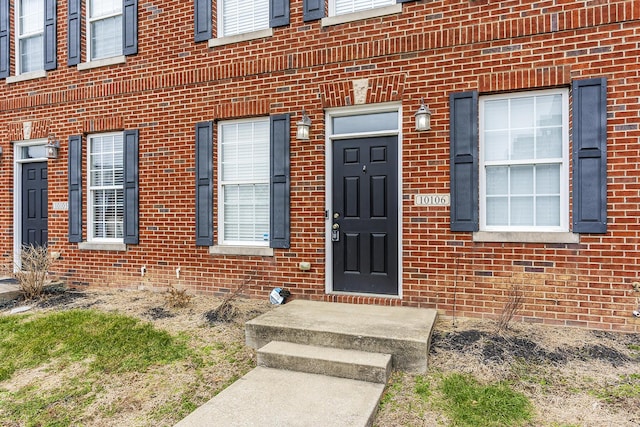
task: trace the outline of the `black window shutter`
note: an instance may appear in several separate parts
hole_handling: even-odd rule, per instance
[[[284,26],[289,24],[290,20],[289,0],[269,0],[270,12],[269,19],[269,26],[273,28],[274,27]]]
[[[124,244],[138,244],[139,238],[139,172],[138,168],[139,140],[139,130],[131,130],[123,132],[124,142],[124,207]]]
[[[322,19],[325,15],[325,0],[304,0],[303,5],[303,19],[305,22],[315,20]]]
[[[213,246],[213,141],[212,136],[213,126],[213,122],[201,122],[196,124],[195,159],[196,192],[195,196],[196,234],[196,246]]]
[[[212,4],[211,0],[194,0],[194,16],[195,38],[196,42],[206,41],[212,38]]]
[[[67,62],[69,66],[78,65],[81,61],[81,0],[68,0],[67,34],[67,49],[68,53]]]
[[[137,10],[138,4],[137,0],[123,0],[123,55],[130,55],[137,54],[138,48],[138,12]]]
[[[288,113],[280,115],[274,115],[270,117],[270,213],[270,248],[290,248],[290,117]]]
[[[9,77],[10,73],[10,23],[9,4],[9,0],[0,0],[0,78],[4,78]]]
[[[606,77],[574,81],[572,87],[573,119],[573,231],[580,233],[607,233],[607,173],[606,169],[607,155],[607,110],[606,96],[607,86]]]
[[[53,70],[57,68],[57,25],[56,0],[45,0],[44,45],[44,70]]]
[[[69,136],[68,178],[68,241],[74,243],[82,242],[82,137],[78,135]]]
[[[452,231],[475,231],[479,230],[478,183],[478,94],[475,90],[471,92],[454,93],[450,95],[450,176],[451,212],[450,227]]]

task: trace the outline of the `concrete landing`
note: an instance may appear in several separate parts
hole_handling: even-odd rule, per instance
[[[280,427],[285,426],[362,427],[371,425],[385,385],[381,384],[327,376],[261,367],[257,367],[177,424],[176,427],[204,427],[221,426],[228,427],[241,426]]]
[[[426,371],[430,339],[437,312],[430,309],[333,303],[299,300],[295,300],[245,323],[246,341],[248,346],[258,349],[273,341],[281,341],[344,349],[351,349],[374,353],[392,354],[393,369],[418,373]]]
[[[12,279],[5,277],[0,277],[0,302],[4,302],[12,300],[18,298],[22,293],[18,285]]]

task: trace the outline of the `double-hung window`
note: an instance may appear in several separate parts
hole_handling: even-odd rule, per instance
[[[17,74],[21,74],[44,69],[44,9],[45,5],[43,0],[19,0],[16,2],[17,34]]]
[[[87,26],[88,32],[88,43],[90,60],[94,60],[122,55],[123,47],[123,24],[122,22],[123,4],[122,0],[89,0],[88,5],[88,21]]]
[[[218,128],[219,141],[218,146],[219,172],[218,178],[219,196],[219,245],[229,245],[268,246],[270,239],[270,123],[269,118],[221,122]]]
[[[362,11],[396,4],[396,0],[329,0],[329,15],[331,16],[340,15]]]
[[[122,242],[123,238],[124,206],[124,177],[123,136],[122,133],[92,135],[88,137],[88,241],[117,242]]]
[[[482,96],[479,103],[480,122],[480,229],[486,231],[569,231],[568,201],[569,185],[568,150],[568,90],[551,90],[510,95]]]

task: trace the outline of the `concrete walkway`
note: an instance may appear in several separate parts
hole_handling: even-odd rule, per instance
[[[15,282],[14,280],[8,277],[0,277],[0,302],[4,302],[12,300],[18,297],[21,293],[19,286]]]
[[[176,427],[243,426],[342,426],[365,427],[372,425],[379,402],[391,373],[391,368],[419,372],[425,372],[432,329],[436,318],[435,310],[410,308],[330,303],[295,300],[248,322],[246,326],[247,345],[257,348],[258,366],[177,424]]]

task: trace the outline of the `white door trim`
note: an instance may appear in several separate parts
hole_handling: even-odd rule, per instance
[[[17,141],[13,143],[14,165],[13,188],[14,192],[13,203],[13,236],[14,248],[13,253],[14,267],[14,271],[18,271],[21,267],[22,230],[22,165],[26,163],[46,162],[48,160],[45,156],[40,157],[28,158],[24,157],[24,148],[35,146],[43,146],[47,144],[47,139],[36,139],[38,140]]]
[[[403,274],[402,252],[403,254],[402,237],[403,210],[402,203],[402,161],[403,157],[402,142],[402,105],[398,103],[385,103],[381,104],[335,108],[325,110],[325,229],[325,293],[341,295],[359,295],[372,297],[397,298],[401,299],[403,294],[402,278]],[[398,188],[398,295],[383,295],[333,291],[333,247],[331,239],[332,211],[333,213],[332,201],[333,189],[332,174],[333,140],[363,137],[374,137],[376,136],[397,136]],[[333,134],[332,121],[334,117],[359,115],[398,111],[398,120],[397,129],[384,131],[363,132],[346,134]]]

